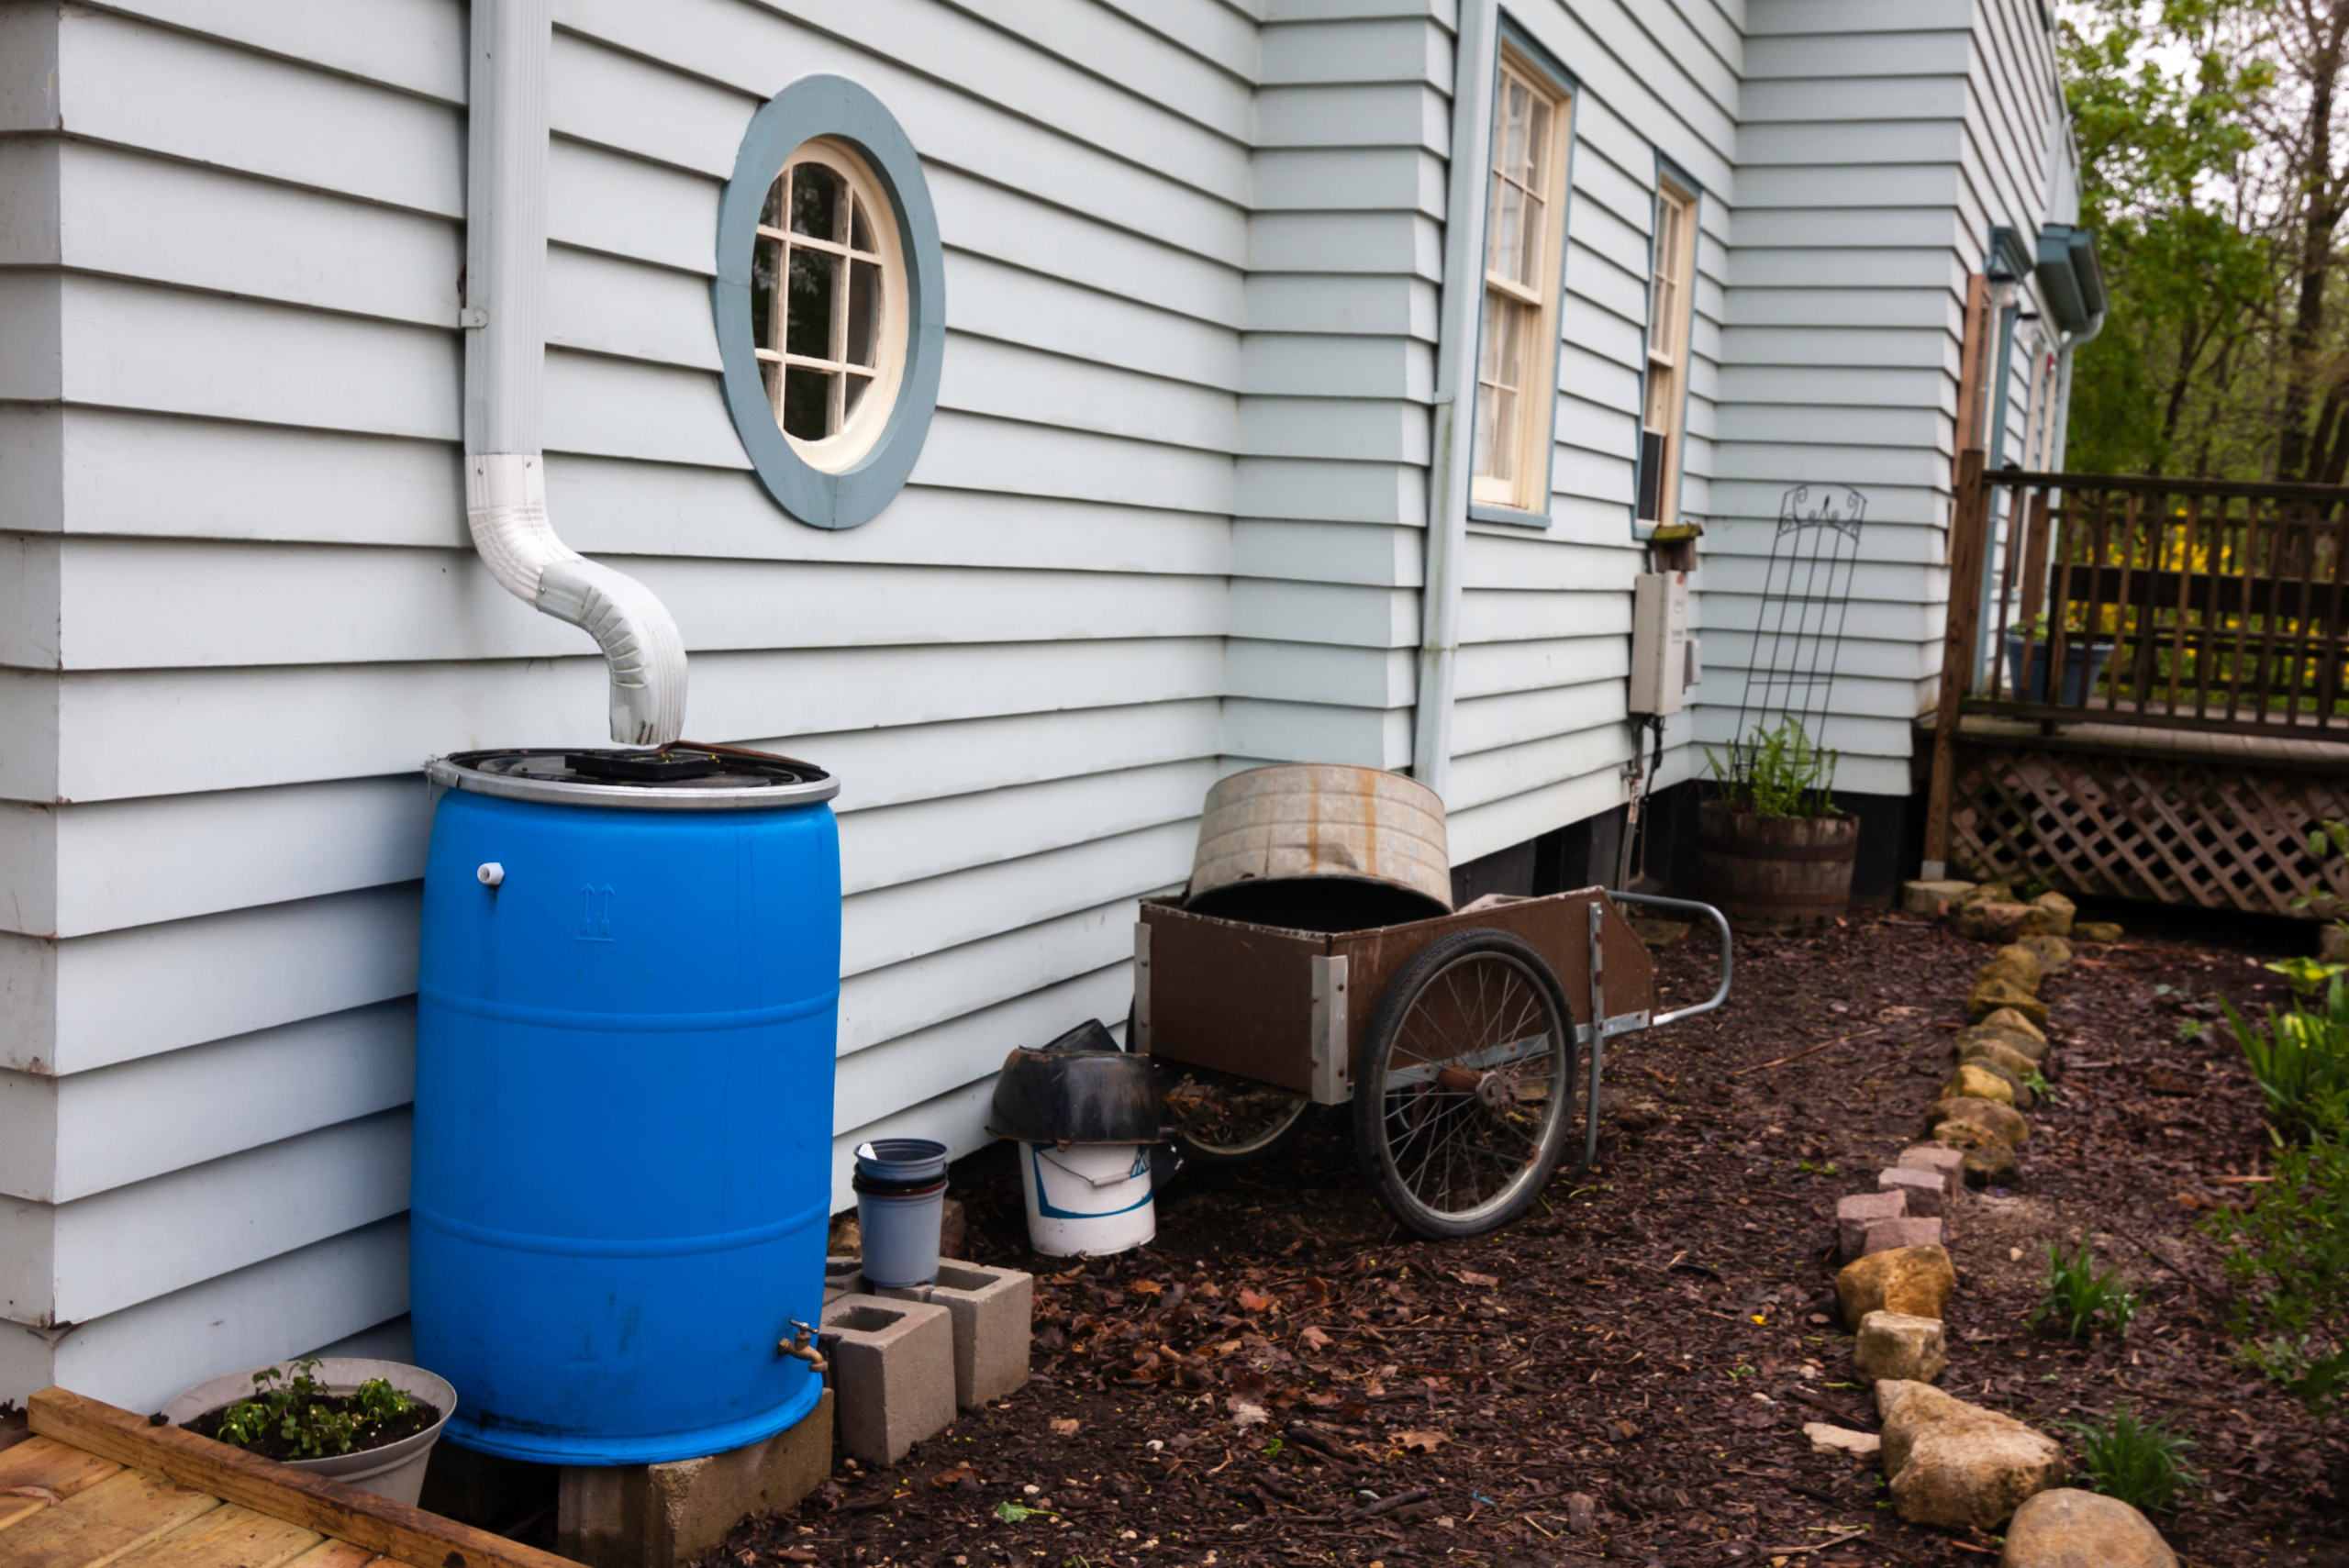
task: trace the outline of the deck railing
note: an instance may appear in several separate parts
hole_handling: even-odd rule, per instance
[[[1959,709],[2032,719],[2330,739],[2349,738],[2349,488],[1982,471],[1977,452],[1963,457],[1952,542],[1953,583],[1944,683],[1955,677]]]

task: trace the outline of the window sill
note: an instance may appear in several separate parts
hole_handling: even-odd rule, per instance
[[[1469,521],[1545,530],[1553,526],[1553,516],[1547,511],[1534,511],[1486,503],[1471,503],[1467,514]]]

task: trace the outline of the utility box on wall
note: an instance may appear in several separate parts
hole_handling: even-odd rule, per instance
[[[1635,580],[1629,706],[1631,713],[1662,717],[1682,712],[1686,688],[1698,683],[1698,641],[1688,634],[1689,601],[1687,572],[1641,573]]]

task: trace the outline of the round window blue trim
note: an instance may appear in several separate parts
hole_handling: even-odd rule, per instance
[[[763,486],[785,511],[803,523],[828,528],[852,528],[878,514],[901,490],[922,449],[936,406],[944,337],[942,255],[935,214],[918,155],[898,122],[871,92],[843,76],[815,73],[790,83],[753,115],[720,204],[712,303],[723,371],[722,392],[739,434]],[[895,406],[873,447],[852,466],[836,474],[816,468],[799,456],[777,424],[760,374],[751,317],[751,278],[757,219],[772,183],[793,151],[816,138],[829,138],[852,147],[874,172],[892,202],[906,262],[908,322],[907,358]]]

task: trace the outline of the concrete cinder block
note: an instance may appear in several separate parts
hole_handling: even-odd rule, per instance
[[[818,1340],[831,1365],[842,1449],[864,1464],[894,1464],[915,1444],[948,1428],[956,1414],[953,1325],[946,1306],[855,1294],[825,1304]]]
[[[1907,1198],[1906,1214],[1911,1217],[1942,1218],[1947,1230],[1951,1198],[1945,1178],[1941,1172],[1921,1168],[1898,1166],[1878,1172],[1877,1180],[1879,1191],[1901,1191]]]
[[[1906,1195],[1898,1192],[1877,1192],[1851,1195],[1837,1200],[1836,1219],[1839,1255],[1846,1260],[1862,1256],[1868,1226],[1906,1215]]]
[[[1940,1246],[1943,1243],[1943,1226],[1940,1218],[1900,1217],[1877,1220],[1865,1227],[1860,1255],[1865,1256],[1877,1252],[1909,1247]]]
[[[832,1469],[834,1393],[825,1388],[813,1410],[790,1429],[759,1443],[718,1455],[652,1465],[562,1468],[557,1515],[557,1549],[561,1554],[593,1568],[675,1568],[721,1543],[728,1532],[746,1516],[791,1509],[824,1481]]]
[[[1896,1162],[1897,1167],[1934,1171],[1941,1175],[1948,1196],[1954,1200],[1963,1189],[1965,1183],[1964,1157],[1962,1151],[1939,1143],[1922,1143],[1905,1148]]]
[[[952,1317],[957,1404],[966,1412],[1009,1395],[1026,1383],[1030,1362],[1033,1276],[1021,1271],[941,1261],[935,1284],[879,1291],[884,1297],[918,1300],[945,1307]]]
[[[823,1299],[828,1303],[842,1296],[870,1294],[863,1273],[859,1256],[833,1256],[826,1258],[826,1277]]]

